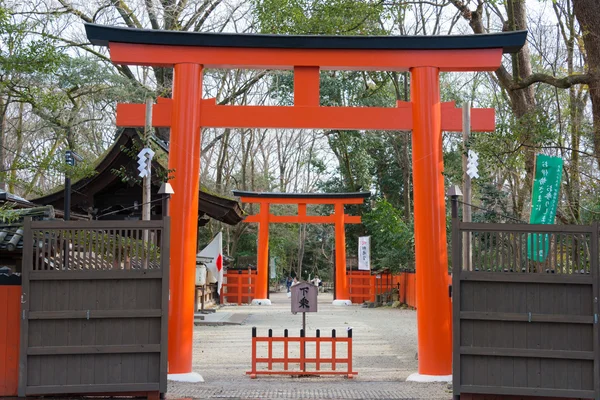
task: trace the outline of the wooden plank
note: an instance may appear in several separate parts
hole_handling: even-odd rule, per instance
[[[109,362],[109,358],[110,354],[98,354],[93,356],[94,368],[94,385],[102,385],[112,383],[108,381]],[[101,336],[101,338],[96,337],[96,342],[104,340]]]
[[[498,330],[500,333],[497,342],[500,347],[505,348],[514,349],[514,322],[500,321]],[[515,385],[514,380],[515,371],[514,370],[514,358],[500,358],[499,365],[501,379],[499,383],[502,386],[506,386],[510,387]],[[503,312],[515,312],[514,299],[514,287],[520,284],[500,284],[502,289],[501,293],[502,305],[499,310]]]
[[[147,229],[160,228],[162,225],[162,220],[156,220],[145,221],[137,220],[113,220],[71,221],[52,220],[54,221],[32,221],[31,228],[41,230],[51,230],[66,229],[83,230],[106,229]]]
[[[586,360],[594,360],[594,353],[590,351],[555,350],[528,349],[516,348],[488,347],[474,347],[462,346],[460,350],[462,354],[510,357],[559,359]]]
[[[488,365],[488,361],[486,357],[472,357],[473,369],[473,382],[480,385],[487,385]],[[472,313],[481,312],[487,309],[486,293],[489,282],[478,282],[473,285],[473,309],[476,310]],[[486,323],[482,323],[479,321],[473,325],[473,346],[487,346],[487,335],[488,327]],[[461,320],[463,315],[461,311]]]
[[[158,382],[160,387],[160,353],[150,353],[147,354],[149,366],[148,375],[148,382]]]
[[[508,387],[499,387],[476,385],[462,385],[461,389],[461,393],[482,394],[508,395],[519,396],[542,396],[551,397],[574,398],[594,398],[594,391],[590,390],[566,390],[558,389],[536,388]]]
[[[541,314],[556,315],[554,308],[554,298],[556,294],[560,289],[559,285],[553,284],[539,284],[539,305]],[[556,359],[549,359],[540,357],[541,381],[541,386],[547,388],[558,388],[555,386],[556,382],[555,372]],[[541,327],[540,345],[541,349],[554,349],[553,344],[553,340],[554,334],[558,325],[565,325],[563,324],[549,324],[535,323]],[[553,352],[558,353],[558,351]]]
[[[159,385],[155,383],[147,383],[145,384],[100,384],[78,385],[50,385],[31,387],[27,387],[27,395],[67,394],[75,394],[112,393],[116,394],[132,392],[158,391]]]
[[[58,281],[54,281],[52,282],[57,288],[56,308],[59,310],[69,310],[70,282],[68,281],[62,282]],[[54,384],[59,384],[63,385],[67,384],[68,377],[67,370],[67,366],[68,358],[63,356],[58,356],[54,358],[55,361]],[[54,344],[56,346],[64,346],[68,344],[68,320],[54,320],[55,328],[54,333],[55,337]],[[44,321],[46,324],[48,321]]]
[[[567,310],[570,315],[581,315],[581,291],[579,287],[575,286],[569,286],[567,289]],[[571,361],[568,368],[567,383],[567,389],[581,389],[582,366],[580,361]],[[582,338],[581,331],[581,326],[570,324],[567,328],[567,348],[574,351],[581,350],[582,346],[581,342]]]
[[[112,310],[121,310],[126,308],[123,302],[123,287],[127,281],[119,280],[110,285],[108,296],[108,308]],[[103,321],[102,322],[106,323],[110,334],[107,344],[103,349],[110,349],[114,345],[122,348],[122,340],[123,320],[116,320],[112,319]],[[116,354],[108,359],[108,383],[122,383],[122,358],[120,354]]]
[[[83,305],[83,299],[84,295],[82,286],[83,282],[79,281],[65,281],[69,283],[69,299],[68,310],[75,310],[80,309]],[[81,384],[81,377],[80,373],[81,369],[81,356],[72,356],[67,358],[67,366],[66,370],[67,376],[67,385],[74,385]],[[67,346],[81,346],[82,342],[82,321],[75,319],[68,320]]]
[[[115,310],[109,310],[110,298],[110,292],[111,288],[115,283],[117,281],[107,280],[96,281],[97,292],[96,293],[96,305],[97,311],[90,311],[89,318],[92,319],[95,326],[95,336],[94,345],[110,345],[115,343],[112,341],[113,335],[111,324],[112,320],[103,318],[99,319],[95,319],[92,315],[98,312],[100,313],[105,312],[112,312]]]
[[[43,282],[42,297],[43,302],[41,314],[48,312],[57,312],[55,304],[56,300],[56,282]],[[40,371],[40,385],[50,384],[54,381],[55,364],[54,366],[55,358],[49,358],[42,360],[42,367]],[[56,340],[55,329],[55,320],[51,321],[40,321],[43,327],[42,330],[42,346],[50,346],[54,345]],[[30,321],[32,312],[30,312],[29,317]]]
[[[460,319],[469,319],[478,320],[528,322],[529,320],[529,315],[520,313],[494,313],[479,311],[475,311],[473,312],[461,312]],[[557,315],[535,314],[531,313],[531,322],[551,322],[560,323],[583,324],[593,324],[593,316],[571,315],[561,316],[563,315]]]
[[[504,330],[502,325],[503,321],[483,321],[479,323],[485,324],[486,328],[486,334],[482,336],[486,338],[485,346],[493,348],[501,347],[506,335],[508,337],[508,332]],[[501,357],[487,356],[487,385],[502,386],[502,369],[503,363],[507,359]],[[502,304],[506,301],[503,296],[502,285],[491,281],[487,286],[486,297],[487,309],[491,311],[499,311],[503,308]]]
[[[137,310],[89,310],[89,319],[120,318],[138,318],[161,317],[161,309],[139,309]],[[73,318],[80,318],[87,319],[88,315],[86,310],[77,310],[73,311],[52,311],[30,312],[30,320],[59,320]]]
[[[98,345],[64,346],[37,346],[29,348],[27,354],[30,355],[62,355],[85,354],[111,354],[134,353],[153,353],[160,352],[160,344],[141,344],[137,345]]]
[[[135,378],[134,371],[135,369],[135,354],[121,354],[121,383],[135,383]],[[135,319],[122,319],[122,332],[121,345],[136,345],[135,334]],[[136,309],[136,293],[135,289],[136,281],[129,280],[124,282],[123,304],[126,309]]]
[[[41,363],[42,361],[40,357],[28,357],[28,372],[27,370],[28,376],[24,378],[27,380],[29,386],[37,386],[41,384],[41,374],[40,374],[42,367]]]
[[[46,281],[53,280],[91,280],[89,279],[98,280],[127,279],[161,279],[161,272],[158,270],[102,270],[98,271],[90,270],[88,271],[35,271],[31,272],[30,280],[42,280]]]
[[[541,335],[542,335],[541,328],[539,323],[534,323],[533,314],[539,315],[540,306],[539,305],[539,283],[528,283],[527,288],[526,301],[528,313],[528,318],[530,323],[526,324],[526,349],[540,349]],[[541,360],[538,358],[526,358],[527,387],[532,388],[537,388],[541,387]]]
[[[96,281],[97,290],[96,295],[97,310],[93,312],[106,313],[118,312],[121,310],[108,310],[109,306],[110,288],[114,282],[109,280]],[[106,384],[111,383],[108,378],[109,372],[109,356],[105,354],[94,355],[94,384]],[[91,322],[95,324],[95,337],[94,344],[102,346],[111,344],[111,340],[112,334],[110,326],[110,321],[103,318],[99,320],[95,319]],[[90,311],[90,319],[92,318],[92,311]]]
[[[28,373],[28,358],[26,353],[29,337],[28,327],[29,327],[28,321],[30,290],[30,286],[29,277],[33,262],[32,258],[33,252],[24,250],[22,262],[22,293],[21,310],[20,343],[19,370],[19,376],[18,393],[20,397],[24,397],[26,392]],[[33,246],[33,242],[31,226],[31,218],[27,217],[24,220],[24,230],[23,245],[25,249],[31,249]]]
[[[459,226],[461,231],[483,232],[507,232],[542,233],[591,233],[594,227],[587,225],[557,225],[535,224],[486,223],[460,222]]]
[[[147,354],[139,353],[135,355],[135,363],[134,378],[136,383],[141,383],[148,382],[149,369],[150,367],[149,358]],[[136,295],[136,307],[148,307],[151,302],[150,298],[152,294],[150,288],[150,281],[135,281]],[[149,334],[150,324],[147,318],[135,320],[135,336],[136,344],[148,344],[150,335]],[[162,310],[159,310],[160,312],[158,316],[162,316]]]
[[[581,365],[582,367],[581,388],[585,390],[594,390],[595,383],[594,380],[594,360],[587,362],[582,362]]]
[[[161,321],[161,339],[160,368],[159,373],[160,393],[167,393],[167,376],[168,362],[167,358],[168,344],[168,326],[169,292],[170,266],[169,258],[170,250],[170,217],[163,217],[163,228],[161,234],[161,272],[162,270],[161,305],[162,312]]]
[[[511,286],[513,290],[514,297],[513,302],[513,308],[515,315],[526,315],[527,311],[527,305],[526,301],[527,297],[527,285],[524,283],[512,283]],[[515,322],[510,322],[513,331],[512,340],[514,348],[526,348],[527,327],[527,323]],[[515,386],[526,386],[526,361],[521,359],[513,359],[514,376],[513,378]]]
[[[91,312],[97,308],[97,287],[98,281],[94,280],[76,282],[82,287],[83,294],[82,305],[82,313],[85,313],[86,315],[81,317],[81,334],[82,336],[81,345],[95,345],[96,326],[94,320],[88,320],[87,317],[87,309]],[[95,369],[94,357],[91,355],[80,355],[81,365],[80,378],[81,384],[90,384],[94,383]]]
[[[80,380],[82,385],[91,385],[95,383],[95,370],[94,372],[95,365],[94,361],[95,355],[89,355],[80,355],[81,363]]]
[[[600,243],[600,225],[598,222],[594,222],[592,226],[591,241],[590,246],[591,258],[590,262],[591,270],[590,272],[593,278],[593,295],[595,299],[600,298]],[[593,370],[595,398],[600,398],[600,332],[599,323],[595,323],[593,327],[593,349],[595,356]],[[600,318],[600,305],[598,301],[594,301],[593,310],[596,318]]]
[[[533,283],[563,283],[587,285],[591,285],[593,282],[593,278],[589,275],[547,274],[525,273],[511,273],[477,272],[463,271],[460,278],[464,281],[477,281],[510,282]]]

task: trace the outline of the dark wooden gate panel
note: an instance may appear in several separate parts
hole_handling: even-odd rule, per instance
[[[24,249],[33,249],[33,253],[24,251],[23,275],[22,320],[19,389],[19,395],[118,393],[155,391],[166,392],[169,253],[169,221],[160,221],[26,222]]]
[[[454,339],[453,385],[454,395],[474,394],[584,398],[600,398],[598,311],[598,226],[555,226],[463,223],[453,218],[453,331]],[[545,258],[541,261],[531,260],[527,253],[527,243],[533,233],[544,234],[548,244]],[[462,259],[462,239],[465,234],[472,235],[472,257]]]

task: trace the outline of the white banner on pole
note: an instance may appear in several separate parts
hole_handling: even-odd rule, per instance
[[[359,248],[358,249],[358,270],[371,270],[370,259],[370,236],[366,236],[364,237],[359,237],[358,244]]]
[[[276,279],[276,268],[275,257],[271,257],[270,260],[269,265],[270,275],[270,279]]]

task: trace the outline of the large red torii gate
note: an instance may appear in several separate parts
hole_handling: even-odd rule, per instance
[[[169,374],[186,374],[192,371],[193,308],[201,131],[203,127],[363,129],[388,130],[412,130],[416,262],[417,280],[419,374],[441,376],[451,374],[452,361],[450,301],[446,283],[447,267],[446,224],[441,130],[456,131],[462,129],[462,112],[451,103],[440,103],[439,73],[446,71],[494,71],[501,65],[502,54],[519,50],[525,42],[527,31],[480,35],[448,36],[393,36],[377,37],[216,34],[132,29],[86,24],[87,36],[93,44],[109,47],[112,62],[119,64],[174,67],[173,100],[161,99],[153,108],[153,125],[171,127],[169,168],[176,170],[173,181],[171,261],[169,327]],[[202,99],[202,68],[294,69],[294,105],[290,107],[217,105],[214,99]],[[321,107],[319,100],[319,70],[340,70],[411,71],[411,102],[398,102],[396,108],[346,107]],[[144,126],[144,105],[118,105],[117,126]],[[494,109],[474,109],[471,122],[473,131],[494,131]]]

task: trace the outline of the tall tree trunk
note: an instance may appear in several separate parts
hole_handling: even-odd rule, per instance
[[[299,235],[298,258],[298,264],[297,266],[298,280],[301,280],[302,275],[302,271],[303,261],[305,251],[306,231],[307,225],[305,224],[300,224],[299,229]]]
[[[6,113],[8,106],[8,101],[5,100],[4,96],[0,96],[0,190],[6,190],[6,179],[7,169],[5,163],[5,135],[7,123],[6,117]]]
[[[586,54],[586,59],[589,70],[588,72],[591,76],[591,80],[589,84],[589,91],[592,104],[593,122],[593,135],[594,153],[599,166],[600,166],[600,2],[596,0],[573,0],[573,7],[575,14],[583,32],[583,38]]]
[[[13,160],[10,166],[10,179],[8,183],[8,191],[15,194],[15,183],[17,180],[17,165],[21,158],[23,146],[23,123],[24,103],[19,103],[19,111],[17,127],[16,132],[16,146],[14,155]]]
[[[535,113],[536,104],[534,87],[530,85],[523,88],[514,88],[520,81],[532,75],[531,58],[527,42],[517,54],[511,54],[513,68],[512,75],[502,65],[495,73],[500,85],[505,89],[509,96],[512,110],[516,120],[516,127],[519,139],[524,149],[525,178],[517,189],[518,193],[514,207],[514,212],[520,219],[524,212],[524,208],[532,188],[536,146],[538,145],[535,135],[536,118]],[[506,0],[506,5],[508,20],[506,29],[511,30],[527,30],[527,14],[524,0]],[[450,0],[461,13],[464,18],[468,20],[473,32],[477,34],[486,33],[483,22],[484,2],[480,0],[475,10],[470,10],[462,0]]]

